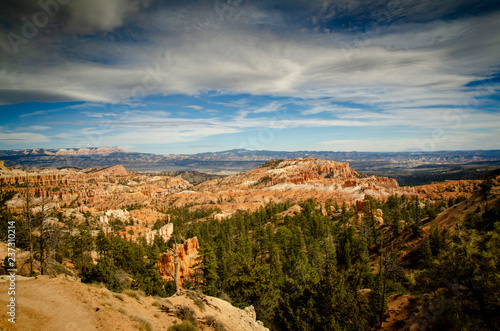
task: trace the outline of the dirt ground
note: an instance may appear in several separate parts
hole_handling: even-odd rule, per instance
[[[136,292],[113,293],[103,287],[84,284],[76,279],[66,276],[60,276],[53,278],[46,276],[40,276],[36,278],[18,277],[16,284],[16,324],[9,322],[7,312],[9,280],[4,276],[0,276],[0,306],[3,311],[0,315],[0,330],[38,331],[43,330],[74,331],[87,330],[166,330],[174,323],[180,323],[179,319],[160,310],[161,305],[167,302],[172,305],[183,305],[192,307],[200,320],[208,315],[212,315],[222,322],[228,330],[268,330],[255,321],[250,312],[233,307],[227,302],[217,298],[205,297],[211,305],[203,305],[203,310],[194,303],[193,299],[183,295],[166,298],[148,297]],[[200,321],[200,330],[213,330]]]

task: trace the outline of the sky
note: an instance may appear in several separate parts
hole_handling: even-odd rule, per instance
[[[2,0],[0,4],[0,149],[69,148],[117,146],[129,151],[163,154],[189,154],[237,149],[289,151],[305,150],[340,151],[420,151],[500,149],[500,3],[496,0],[327,0],[321,1],[227,0],[185,1],[135,0]]]

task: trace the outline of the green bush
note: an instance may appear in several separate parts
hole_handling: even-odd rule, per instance
[[[108,258],[100,258],[96,265],[92,265],[88,266],[83,269],[81,274],[83,283],[101,283],[105,285],[109,290],[116,292],[122,292],[122,287],[118,279],[115,274],[116,268],[113,263],[113,261]]]
[[[198,329],[194,326],[188,321],[183,321],[182,324],[175,324],[169,327],[168,330],[169,331],[195,331]]]
[[[207,315],[209,316],[205,316],[205,319],[206,325],[211,327],[215,329],[213,330],[220,331],[227,331],[223,323],[216,319],[215,316],[211,315]]]
[[[177,310],[176,314],[178,318],[184,321],[188,321],[189,322],[196,327],[198,326],[198,322],[197,320],[195,311],[191,307],[185,306],[176,306]]]

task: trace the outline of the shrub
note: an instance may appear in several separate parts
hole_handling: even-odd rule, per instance
[[[148,331],[154,331],[154,325],[146,318],[140,315],[135,315],[130,317],[132,320],[138,323],[141,329]]]
[[[216,319],[215,316],[211,315],[207,315],[209,316],[205,316],[205,320],[207,325],[213,328],[217,331],[227,331],[223,323]]]
[[[195,331],[198,329],[194,326],[188,321],[183,321],[182,324],[175,324],[169,327],[168,330],[169,331]]]
[[[217,320],[214,326],[214,330],[217,331],[228,331],[222,323],[223,322],[221,322]]]
[[[162,307],[164,304],[162,300],[156,300],[152,305],[156,307]]]
[[[177,310],[176,314],[179,319],[190,322],[193,326],[197,327],[198,326],[198,322],[197,320],[195,311],[190,307],[186,306],[176,306]]]
[[[207,325],[211,327],[213,327],[217,320],[213,315],[208,315],[204,317],[205,320]]]

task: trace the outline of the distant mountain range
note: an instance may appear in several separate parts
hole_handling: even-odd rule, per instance
[[[6,166],[15,167],[42,167],[59,168],[66,167],[89,168],[101,168],[119,164],[132,171],[151,172],[174,171],[196,171],[225,174],[251,170],[270,160],[277,159],[288,159],[306,157],[312,157],[349,163],[351,167],[357,171],[370,175],[378,175],[396,178],[400,183],[409,184],[417,184],[440,180],[453,179],[474,179],[481,178],[485,171],[496,172],[500,171],[500,150],[409,152],[341,152],[319,151],[279,151],[235,149],[226,151],[194,154],[162,155],[147,153],[127,152],[117,147],[100,147],[96,148],[6,150],[0,151],[0,160],[4,161]]]

